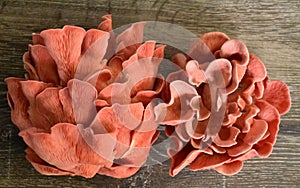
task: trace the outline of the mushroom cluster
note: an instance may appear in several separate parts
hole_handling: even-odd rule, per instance
[[[75,26],[65,26],[61,29],[49,29],[33,35],[33,43],[23,57],[24,67],[27,72],[24,78],[9,78],[5,80],[8,87],[7,99],[11,110],[11,120],[20,130],[19,134],[27,145],[26,158],[37,171],[45,175],[76,175],[90,178],[98,174],[119,178],[125,178],[133,175],[145,164],[151,147],[159,136],[158,126],[164,126],[166,135],[173,139],[175,148],[167,148],[171,161],[170,175],[174,176],[189,164],[191,170],[214,169],[222,174],[231,175],[240,171],[245,160],[258,156],[265,157],[270,155],[279,129],[280,115],[286,114],[290,107],[290,96],[288,87],[280,81],[269,81],[265,66],[258,57],[249,53],[247,47],[241,41],[231,39],[221,32],[213,32],[205,34],[196,41],[187,55],[178,53],[171,59],[181,70],[169,73],[166,79],[159,72],[159,66],[163,62],[165,45],[150,40],[144,42],[144,22],[135,23],[118,35],[112,29],[112,20],[110,15],[105,15],[97,29],[86,30]]]
[[[158,67],[163,57],[164,51],[164,45],[158,45],[153,41],[143,42],[143,31],[144,23],[135,23],[116,38],[112,31],[111,16],[104,16],[104,21],[98,25],[98,29],[91,29],[87,31],[79,27],[67,26],[61,29],[51,29],[43,31],[39,34],[33,34],[33,45],[29,45],[29,51],[23,55],[24,66],[27,71],[25,78],[7,78],[8,92],[7,96],[11,112],[11,120],[20,130],[19,134],[28,146],[26,150],[26,157],[36,170],[45,175],[78,175],[88,178],[93,177],[96,173],[119,178],[128,177],[136,173],[146,160],[151,146],[158,136],[157,125],[152,116],[154,107],[151,99],[156,97],[160,92],[164,84],[163,80],[156,76]],[[112,50],[116,51],[113,55],[109,54]],[[141,75],[135,75],[138,70]]]
[[[173,62],[184,69],[187,82],[172,80],[169,85],[169,102],[160,104],[156,110],[165,114],[163,121],[166,125],[165,133],[172,138],[176,144],[176,148],[170,148],[168,152],[171,158],[170,176],[174,176],[188,165],[193,170],[213,169],[225,175],[232,175],[237,173],[242,169],[243,161],[255,157],[267,157],[271,154],[279,128],[280,116],[288,112],[291,104],[289,90],[286,84],[280,81],[270,81],[267,76],[266,68],[260,59],[254,55],[249,53],[247,47],[241,41],[232,39],[220,32],[211,32],[205,34],[192,46],[188,55],[176,54],[173,58]]]

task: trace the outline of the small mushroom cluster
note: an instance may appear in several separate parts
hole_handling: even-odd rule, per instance
[[[231,39],[222,32],[211,32],[201,36],[200,41],[192,46],[188,55],[176,54],[172,61],[184,69],[187,76],[188,83],[175,80],[169,83],[170,98],[168,103],[159,105],[157,110],[162,111],[166,114],[163,121],[167,124],[165,131],[176,143],[176,147],[168,151],[172,162],[169,175],[176,176],[187,164],[193,170],[213,169],[225,175],[232,175],[237,173],[243,168],[243,161],[255,157],[267,157],[271,154],[279,128],[280,116],[288,112],[291,104],[290,94],[287,85],[280,81],[270,81],[267,76],[266,68],[260,59],[254,55],[249,53],[247,47],[241,41]],[[185,104],[186,95],[191,99]],[[203,49],[203,42],[208,50]],[[185,109],[183,114],[181,108]],[[214,56],[211,59],[210,53]]]

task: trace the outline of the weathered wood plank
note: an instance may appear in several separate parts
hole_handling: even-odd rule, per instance
[[[14,186],[71,187],[126,187],[130,186],[143,187],[172,187],[176,186],[203,187],[300,187],[300,127],[300,88],[300,66],[299,62],[300,56],[300,1],[296,0],[261,1],[235,0],[231,1],[203,0],[193,0],[189,1],[179,0],[152,0],[148,1],[136,0],[118,0],[112,1],[100,0],[82,1],[76,0],[68,1],[58,0],[52,1],[24,0],[0,0],[0,187]],[[9,117],[9,109],[5,100],[6,88],[3,79],[9,76],[22,76],[24,72],[22,62],[22,54],[27,50],[27,46],[31,41],[30,37],[32,32],[38,32],[47,28],[61,27],[66,24],[77,25],[89,28],[97,26],[100,16],[111,12],[114,17],[114,26],[118,27],[136,21],[152,20],[169,22],[178,24],[198,35],[206,32],[218,30],[227,33],[230,37],[240,39],[245,42],[249,49],[264,61],[271,79],[280,79],[288,84],[291,91],[293,104],[290,113],[284,116],[276,145],[270,158],[264,159],[255,159],[247,161],[242,172],[232,177],[226,177],[212,171],[192,172],[185,170],[174,178],[168,177],[168,165],[145,167],[136,175],[126,180],[116,180],[111,178],[100,176],[87,180],[79,177],[47,177],[39,175],[25,159],[23,151],[26,146],[17,135],[17,131],[11,124]]]

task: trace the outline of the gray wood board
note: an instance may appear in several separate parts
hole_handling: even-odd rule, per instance
[[[45,0],[41,1],[37,0],[0,0],[0,187],[115,187],[127,187],[131,186],[142,187],[300,187],[300,127],[300,94],[300,78],[299,74],[300,66],[299,60],[300,56],[300,1],[296,0],[261,1],[235,0],[231,1],[203,0],[154,0],[145,1],[139,0],[117,0],[113,1],[95,0],[85,1],[75,0],[69,1],[59,0],[51,1]],[[101,16],[109,13],[113,13],[114,28],[137,21],[162,21],[177,24],[198,35],[211,31],[222,31],[232,38],[240,39],[247,45],[250,51],[260,57],[266,65],[269,77],[273,80],[279,79],[288,84],[292,95],[292,107],[290,112],[282,118],[278,139],[271,156],[266,159],[254,159],[246,161],[243,169],[239,174],[229,177],[221,175],[211,170],[194,172],[185,169],[175,177],[169,177],[167,164],[145,167],[132,177],[120,180],[98,175],[91,179],[86,179],[79,177],[50,177],[39,175],[25,159],[24,150],[26,146],[18,135],[18,131],[12,124],[10,120],[10,111],[6,101],[6,86],[3,79],[10,76],[22,77],[24,73],[22,61],[22,56],[31,42],[31,32],[37,33],[44,29],[61,27],[65,25],[78,25],[87,29],[96,27]]]

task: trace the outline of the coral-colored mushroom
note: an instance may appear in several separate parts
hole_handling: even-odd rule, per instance
[[[250,159],[256,156],[263,157],[269,156],[275,142],[279,127],[280,115],[285,113],[289,110],[291,101],[288,87],[283,83],[279,81],[268,81],[268,79],[265,66],[259,58],[252,54],[249,55],[248,49],[241,41],[229,39],[226,35],[218,32],[212,32],[202,36],[203,41],[214,55],[216,60],[212,59],[208,62],[204,63],[200,59],[200,55],[207,54],[204,58],[207,62],[209,56],[206,48],[200,42],[196,42],[192,47],[186,59],[185,69],[188,77],[189,83],[193,85],[197,92],[196,96],[190,98],[192,108],[194,109],[194,117],[199,117],[199,111],[203,110],[206,114],[211,114],[205,118],[198,118],[187,119],[186,121],[178,120],[166,125],[166,132],[175,142],[176,147],[169,150],[171,161],[170,175],[173,176],[179,173],[184,167],[189,165],[191,170],[213,169],[225,175],[232,175],[237,173],[242,169],[244,160]],[[214,127],[208,126],[209,122],[214,122],[216,117],[215,104],[219,104],[218,97],[216,97],[216,88],[221,89],[226,89],[227,101],[224,119],[219,125],[221,127],[218,133],[210,130],[219,126],[215,123]],[[185,58],[178,54],[174,59],[174,63],[182,65]],[[207,132],[218,134],[209,139],[205,139]],[[176,99],[178,102],[181,98],[186,99],[182,93],[178,93]],[[175,110],[167,108],[166,114]],[[195,103],[196,99],[200,99],[199,103]],[[169,86],[176,81],[172,80]]]
[[[98,29],[91,29],[86,31],[82,28],[74,26],[66,26],[62,29],[51,29],[43,31],[39,34],[33,34],[33,43],[23,57],[25,70],[27,70],[26,79],[10,78],[5,79],[8,86],[8,100],[11,110],[12,121],[21,129],[20,135],[29,147],[26,151],[26,157],[37,171],[46,175],[77,175],[89,178],[93,177],[96,173],[119,178],[129,177],[137,172],[146,161],[152,144],[154,143],[158,136],[157,127],[159,123],[155,121],[154,104],[153,99],[160,95],[165,84],[163,77],[158,74],[158,67],[164,55],[164,45],[157,45],[155,41],[148,41],[143,44],[143,31],[145,23],[135,23],[118,36],[113,33],[111,15],[106,15],[103,22],[99,24]],[[135,74],[142,69],[141,74]]]

